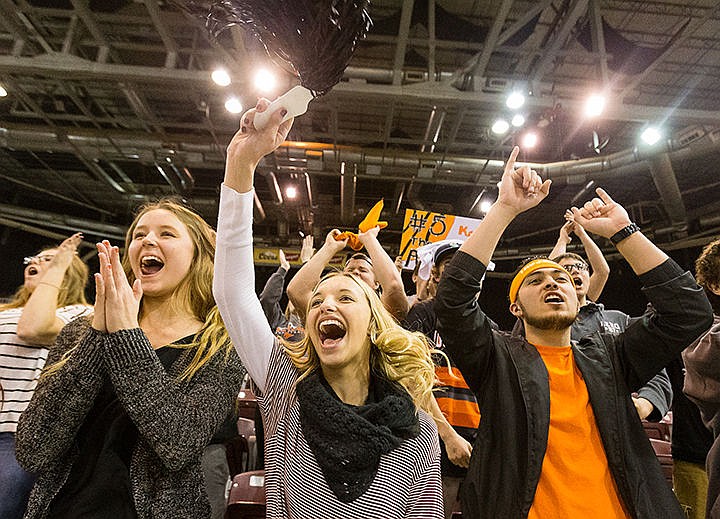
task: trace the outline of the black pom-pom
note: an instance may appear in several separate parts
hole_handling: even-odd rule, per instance
[[[317,97],[324,94],[340,81],[359,39],[365,36],[372,24],[368,11],[369,0],[214,0],[210,3],[200,0],[176,1],[172,2],[194,15],[203,17],[210,32],[214,37],[232,25],[244,25],[255,33],[273,60],[281,60],[300,79],[300,83]]]

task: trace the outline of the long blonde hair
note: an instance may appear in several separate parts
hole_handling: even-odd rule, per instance
[[[371,371],[404,387],[419,408],[428,409],[428,399],[432,397],[432,390],[435,378],[430,346],[426,337],[418,332],[411,332],[402,328],[384,306],[376,293],[364,282],[354,275],[340,272],[332,272],[321,279],[313,290],[312,295],[316,293],[321,283],[331,277],[342,276],[353,280],[361,289],[365,296],[371,311],[370,321],[367,333],[371,344],[369,360]],[[305,337],[298,342],[282,341],[289,358],[301,373],[299,380],[303,379],[320,368],[320,361],[307,331]]]
[[[89,270],[87,266],[78,255],[73,255],[72,260],[64,275],[58,295],[57,304],[57,308],[78,304],[88,305],[85,295],[85,288],[89,279]],[[11,309],[24,307],[27,303],[31,295],[31,291],[23,284],[16,292],[9,302],[0,305],[0,311]],[[38,252],[38,254],[56,249],[56,247],[47,247]]]
[[[174,214],[186,228],[193,244],[193,259],[188,273],[175,289],[172,299],[173,303],[187,309],[199,320],[204,323],[192,342],[187,344],[172,344],[173,347],[186,349],[195,348],[193,359],[179,377],[180,382],[190,380],[214,355],[223,351],[226,361],[234,350],[214,299],[212,289],[216,232],[206,223],[202,217],[189,208],[172,199],[162,199],[141,206],[127,232],[125,239],[125,252],[122,259],[123,269],[131,285],[136,278],[132,270],[127,252],[139,220],[150,211],[164,210]],[[60,368],[72,351],[70,349],[61,360],[50,368],[46,374],[53,373]],[[142,314],[142,300],[139,313]]]

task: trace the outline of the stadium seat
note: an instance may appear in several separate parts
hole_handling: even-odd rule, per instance
[[[266,501],[264,483],[264,471],[251,471],[238,474],[233,478],[230,490],[225,517],[225,519],[265,519]]]

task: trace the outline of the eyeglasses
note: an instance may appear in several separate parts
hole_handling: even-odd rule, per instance
[[[24,265],[28,265],[34,262],[43,263],[47,263],[52,261],[55,255],[38,255],[32,256],[24,257],[23,262]]]
[[[562,265],[564,269],[568,271],[569,272],[575,271],[579,273],[585,271],[589,270],[587,264],[581,262],[577,262],[577,263]]]

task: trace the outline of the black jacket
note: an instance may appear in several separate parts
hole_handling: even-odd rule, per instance
[[[482,416],[468,472],[461,494],[463,516],[469,518],[526,518],[533,501],[546,449],[550,414],[548,373],[538,351],[521,337],[493,330],[474,299],[486,266],[469,255],[459,251],[446,268],[435,301],[439,331],[446,348],[478,399]],[[610,468],[621,498],[632,516],[639,519],[654,517],[683,519],[684,515],[664,478],[655,455],[640,422],[630,396],[709,326],[713,315],[708,301],[689,273],[684,273],[676,263],[669,261],[641,276],[645,293],[658,312],[654,316],[639,320],[619,335],[592,334],[572,344],[575,361],[585,381]]]

